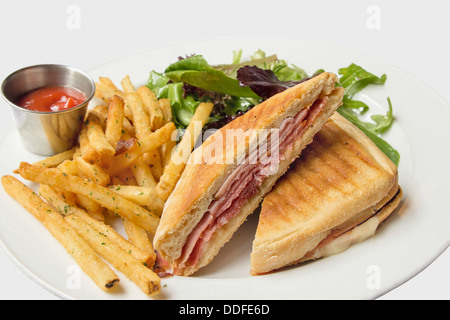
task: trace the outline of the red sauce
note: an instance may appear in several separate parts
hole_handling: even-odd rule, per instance
[[[21,107],[29,110],[45,112],[53,112],[65,110],[75,107],[83,103],[86,99],[85,95],[80,91],[74,88],[61,86],[51,86],[34,90],[21,96],[17,99],[16,104]]]

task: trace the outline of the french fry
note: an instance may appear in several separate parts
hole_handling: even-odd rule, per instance
[[[125,102],[126,98],[126,93],[117,88],[111,80],[111,79],[104,77],[100,77],[98,83],[96,83],[96,91],[95,96],[101,99],[107,104],[109,103],[110,99],[114,96],[118,96],[124,100]],[[127,117],[130,117],[130,113],[127,105],[125,105],[124,110]]]
[[[34,163],[33,164],[33,165],[45,167],[49,168],[56,167],[66,160],[70,160],[72,159],[76,149],[75,147],[73,148],[63,152],[47,158]]]
[[[76,176],[63,173],[57,169],[50,169],[33,166],[25,162],[21,162],[19,169],[20,175],[25,179],[39,183],[48,185],[52,187],[57,187],[74,193],[83,195],[97,202],[104,207],[128,219],[153,234],[154,234],[159,223],[159,218],[155,215],[154,210],[147,210],[141,206],[132,202],[112,191],[89,180],[80,178]]]
[[[103,214],[104,209],[100,204],[85,196],[80,194],[74,194],[75,202],[76,205],[83,208],[94,218],[100,221],[105,221],[105,218]]]
[[[152,296],[160,293],[161,287],[161,280],[158,275],[130,255],[92,226],[79,217],[74,215],[71,215],[64,218],[90,245],[94,250],[106,260],[111,263],[114,267],[125,275],[141,289],[146,294]]]
[[[60,188],[54,188],[54,191],[58,193],[64,200],[67,203],[71,206],[76,206],[76,196],[74,193],[64,190]],[[57,168],[59,169],[63,164],[62,164]]]
[[[131,170],[136,180],[138,186],[150,188],[154,189],[156,187],[157,183],[154,177],[153,176],[151,169],[142,159],[138,159],[135,164],[131,166]]]
[[[173,149],[174,151],[177,144],[177,141],[173,140],[174,141],[169,141],[162,146],[161,147],[161,160],[163,169],[163,173],[165,169],[170,162],[172,155]]]
[[[111,176],[116,175],[126,169],[131,167],[143,154],[152,150],[158,148],[163,144],[167,142],[171,139],[172,132],[176,130],[175,124],[171,122],[167,124],[161,128],[152,133],[148,135],[144,141],[138,141],[130,150],[112,158],[108,162],[106,172]]]
[[[116,150],[112,146],[107,139],[102,127],[99,122],[98,117],[93,113],[89,113],[87,117],[86,125],[87,131],[87,136],[91,145],[94,149],[96,151],[101,155],[108,156],[114,156]]]
[[[94,251],[63,218],[54,208],[47,203],[43,201],[41,197],[28,187],[15,178],[10,176],[3,176],[2,181],[3,187],[8,194],[15,199],[34,216],[38,219],[72,256],[84,272],[103,290],[108,290],[114,287],[120,280],[114,272]]]
[[[153,131],[161,127],[164,123],[164,116],[162,112],[161,108],[156,96],[151,89],[146,86],[142,86],[138,88],[137,92],[141,99],[149,117],[150,124]]]
[[[185,167],[187,161],[196,141],[201,133],[201,130],[208,119],[214,105],[211,103],[201,103],[197,108],[193,118],[180,142],[176,147],[175,152],[179,151],[184,153],[181,155],[177,154],[178,158],[175,162],[172,156],[169,164],[165,167],[164,172],[160,179],[156,188],[157,195],[163,200],[166,201],[172,192]],[[188,150],[191,152],[184,152]]]
[[[173,120],[172,110],[171,107],[170,101],[171,100],[163,98],[165,99],[160,99],[159,102],[162,113],[163,113],[164,123],[172,122]]]
[[[152,267],[156,260],[156,253],[151,242],[146,230],[140,227],[135,224],[124,218],[122,221],[129,241],[143,252],[147,253],[149,258],[146,262],[147,267]]]
[[[120,183],[122,184],[136,186],[138,185],[138,183],[131,169],[132,168],[129,168],[117,174],[115,177],[119,179],[125,183]]]
[[[76,196],[74,193],[58,188],[54,188],[56,193],[57,192],[62,197],[67,204],[71,206],[76,207],[76,200],[77,202]]]
[[[123,129],[127,135],[128,134],[130,136],[135,136],[136,132],[134,127],[130,121],[127,117],[124,117],[123,122]],[[122,133],[124,133],[123,131]]]
[[[170,122],[155,131],[149,135],[142,141],[140,145],[138,144],[140,148],[140,154],[143,154],[149,152],[158,148],[163,144],[170,141],[172,134],[176,129],[174,122]]]
[[[124,100],[126,96],[124,92],[123,92],[115,86],[111,79],[104,77],[100,77],[98,83],[96,83],[96,91],[95,96],[101,99],[106,102],[108,102],[110,98],[116,95],[122,98]]]
[[[118,176],[114,176],[112,177],[111,178],[111,184],[114,185],[121,186],[119,185],[124,185],[124,183]],[[108,209],[106,209],[105,216],[111,219],[115,218],[117,215],[112,211]],[[125,218],[120,218],[123,219]]]
[[[83,126],[79,136],[79,146],[81,154],[84,160],[90,163],[96,163],[100,160],[101,156],[92,146],[88,138],[87,133],[87,127]]]
[[[173,139],[172,139],[160,147],[160,151],[161,155],[161,160],[163,171],[164,172],[165,167],[169,164],[171,159],[172,153],[177,143],[178,142]]]
[[[98,105],[88,112],[95,114],[96,115],[103,130],[105,130],[106,126],[106,122],[108,114],[108,106],[106,105]]]
[[[125,115],[124,114],[124,102],[121,98],[117,96],[113,96],[110,100],[110,104],[108,106],[108,111],[106,123],[105,135],[112,147],[116,150],[118,142],[121,139],[124,122]]]
[[[123,90],[126,94],[131,92],[135,92],[135,90],[134,86],[131,81],[129,75],[128,75],[124,77],[121,82]]]
[[[103,213],[103,207],[96,202],[80,194],[75,194],[71,193],[70,198],[72,203],[78,205],[82,207],[93,217],[101,221],[105,220]],[[78,162],[75,160],[67,160],[60,164],[57,168],[65,174],[70,174],[86,178],[87,175],[82,171],[79,168]],[[81,162],[86,164],[86,166],[99,166],[95,165],[92,165],[84,161],[79,154],[78,150],[74,155],[75,158],[79,158]],[[68,191],[61,191],[63,192],[67,195]],[[108,177],[108,183],[109,181],[109,175]],[[97,181],[98,184],[98,178]]]
[[[103,169],[100,165],[96,164],[92,164],[84,160],[80,152],[76,151],[73,158],[77,165],[79,171],[78,176],[81,171],[83,177],[87,178],[91,180],[100,185],[104,186],[108,185],[110,181],[110,177]],[[68,173],[70,172],[65,172]]]
[[[152,206],[158,216],[160,216],[163,210],[164,203],[155,193],[153,188],[136,186],[126,185],[113,185],[109,187],[109,188],[116,193],[120,195],[133,202],[137,203],[142,206]]]
[[[158,182],[163,173],[162,161],[161,156],[159,149],[155,149],[143,154],[143,160],[150,168],[153,176],[156,180]]]
[[[144,105],[139,95],[135,92],[131,92],[127,94],[127,102],[132,114],[133,122],[136,132],[136,136],[138,140],[143,141],[145,140],[147,136],[151,133],[150,123],[148,115],[145,110]]]
[[[58,165],[57,168],[63,172],[67,174],[79,175],[79,170],[77,162],[73,160],[65,160],[65,161]]]
[[[135,245],[121,236],[114,228],[106,224],[91,217],[89,214],[82,210],[65,202],[62,196],[50,187],[46,185],[40,185],[39,190],[39,194],[49,203],[54,207],[63,215],[67,216],[72,214],[79,217],[95,228],[105,236],[120,247],[126,252],[142,263],[152,266],[154,263],[154,258],[152,253],[145,252]]]
[[[117,176],[113,176],[112,178],[111,176],[111,185],[114,186],[114,185],[118,186],[125,185],[125,184],[122,179]]]

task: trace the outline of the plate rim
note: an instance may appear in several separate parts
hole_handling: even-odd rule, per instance
[[[88,73],[95,69],[116,63],[118,61],[151,51],[158,50],[175,46],[181,46],[194,43],[206,43],[210,41],[226,40],[231,41],[238,39],[249,39],[245,36],[238,37],[226,36],[224,37],[219,37],[205,38],[188,41],[166,43],[156,46],[147,48],[122,55],[100,64],[86,69]],[[422,80],[399,67],[391,63],[384,60],[350,48],[334,44],[322,42],[300,41],[296,40],[299,46],[312,43],[334,47],[350,52],[354,52],[359,55],[391,67],[407,76],[409,80],[415,80],[420,86],[425,87],[437,97],[446,105],[450,107],[449,102],[437,91]],[[3,238],[3,234],[1,232],[0,243],[3,250],[19,269],[23,271],[28,277],[56,296],[62,299],[73,299],[75,298],[50,285],[34,272],[25,267],[11,251],[6,245]],[[372,296],[376,299],[410,280],[427,268],[447,250],[450,245],[450,237],[441,245],[441,249],[420,266],[415,267],[414,274],[399,278],[396,283],[392,283],[383,290],[379,290],[377,294]],[[272,37],[261,36],[257,37],[249,37],[252,39],[264,39],[270,42],[274,40],[278,41],[292,39],[284,37]],[[2,145],[15,129],[13,126],[7,133],[0,138],[0,145]]]

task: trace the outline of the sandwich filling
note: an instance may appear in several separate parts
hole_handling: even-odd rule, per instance
[[[237,166],[214,196],[214,200],[210,204],[208,209],[201,220],[194,228],[188,237],[186,242],[183,247],[181,255],[175,262],[174,269],[174,274],[181,274],[181,270],[188,266],[195,266],[199,260],[205,243],[213,236],[214,232],[226,224],[240,212],[245,203],[257,193],[265,178],[273,174],[274,161],[267,161],[268,154],[259,154],[258,149],[254,149],[249,152],[242,164]],[[326,104],[328,97],[324,97],[315,101],[310,108],[306,108],[301,111],[294,117],[289,117],[284,120],[279,129],[279,145],[277,164],[283,160],[288,151],[293,148],[294,142],[302,138],[303,134],[313,123]],[[268,145],[271,139],[268,139]]]
[[[375,232],[379,225],[386,217],[378,217],[382,210],[388,206],[399,197],[401,198],[402,193],[401,188],[396,186],[390,190],[389,194],[382,201],[383,205],[379,209],[370,208],[362,212],[355,220],[346,223],[331,230],[330,234],[326,237],[312,250],[307,253],[301,260],[304,261],[324,257],[344,251],[352,244],[343,242],[334,246],[330,245],[337,240],[344,237],[355,230],[364,225],[368,225],[368,228],[361,228],[360,232],[355,235],[350,236],[345,240],[353,240],[359,236],[359,242],[360,242],[372,236]],[[385,199],[389,199],[387,203]]]

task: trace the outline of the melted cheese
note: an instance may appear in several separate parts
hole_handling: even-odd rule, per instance
[[[351,246],[357,243],[363,242],[374,235],[378,227],[379,223],[379,218],[376,216],[370,219],[359,226],[344,234],[343,234],[331,242],[321,248],[316,250],[314,254],[315,258],[325,257],[337,254],[342,252],[346,250]]]

